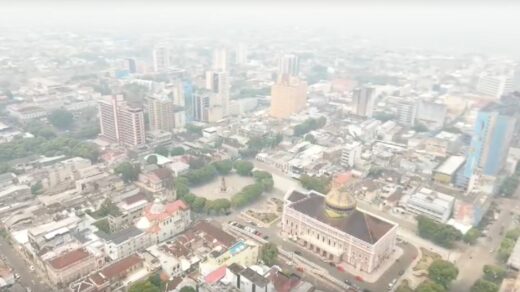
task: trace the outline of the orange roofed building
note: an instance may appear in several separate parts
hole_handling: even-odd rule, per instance
[[[143,216],[136,222],[136,227],[150,234],[152,242],[159,243],[180,233],[187,229],[191,222],[190,209],[183,201],[179,200],[164,204],[157,200],[143,209]]]
[[[70,251],[68,251],[49,260],[46,263],[47,272],[50,280],[53,284],[59,286],[66,285],[71,282],[89,274],[100,267],[104,264],[104,260],[102,256],[96,256],[84,248],[80,248]]]

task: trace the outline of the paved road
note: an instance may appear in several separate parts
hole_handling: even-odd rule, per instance
[[[8,265],[13,268],[16,273],[20,274],[21,278],[17,281],[17,285],[12,286],[9,291],[26,291],[21,286],[30,288],[34,292],[42,292],[55,291],[50,289],[46,283],[34,272],[29,269],[30,265],[24,259],[4,238],[0,237],[0,253],[6,260]]]
[[[499,198],[494,201],[498,204],[497,209],[501,211],[498,217],[495,221],[488,225],[487,229],[488,231],[486,237],[481,237],[476,245],[472,246],[468,246],[464,249],[464,253],[459,258],[456,263],[459,269],[460,273],[457,279],[452,285],[452,291],[468,291],[473,283],[482,276],[482,270],[484,265],[492,264],[500,264],[497,259],[496,255],[504,234],[510,229],[514,227],[513,218],[515,213],[520,213],[520,202],[516,199]]]

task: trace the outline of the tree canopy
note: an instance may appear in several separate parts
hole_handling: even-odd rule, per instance
[[[428,274],[430,279],[435,282],[447,289],[452,281],[457,278],[459,272],[457,267],[452,263],[448,261],[438,259],[432,262],[432,263],[428,269]]]
[[[189,286],[185,286],[181,288],[180,291],[181,292],[196,292],[196,289],[193,287]]]
[[[415,292],[446,292],[446,289],[442,286],[434,282],[429,280],[424,280],[415,290]]]
[[[155,155],[149,155],[146,160],[147,164],[157,164],[158,160],[157,156]]]
[[[422,216],[417,216],[418,228],[418,232],[421,237],[431,240],[435,243],[447,248],[452,248],[455,241],[461,240],[462,236],[461,232],[456,229],[452,226],[440,223],[421,215]]]
[[[154,152],[160,155],[165,156],[167,157],[169,153],[169,151],[167,147],[163,145],[158,145],[160,146],[155,147]]]
[[[510,176],[505,179],[502,183],[500,187],[500,192],[502,196],[511,197],[515,192],[518,187],[520,180],[517,176]]]
[[[55,155],[78,156],[91,160],[92,162],[96,162],[99,156],[99,151],[96,145],[94,144],[67,137],[61,137],[47,138],[39,136],[34,138],[15,139],[9,142],[0,144],[0,162],[10,161],[10,160],[34,155],[57,156]]]
[[[72,113],[64,109],[59,109],[52,111],[48,117],[49,122],[54,126],[59,129],[63,130],[72,128],[73,122],[73,117]]]
[[[484,279],[484,280],[496,283],[496,284],[500,284],[504,278],[507,274],[507,271],[503,268],[499,266],[490,265],[486,265],[483,267]]]
[[[480,231],[476,228],[472,228],[466,232],[463,236],[463,241],[470,244],[475,244],[477,240],[480,236]]]
[[[325,176],[310,176],[305,174],[300,177],[300,182],[302,186],[303,187],[309,190],[314,190],[321,193],[325,194],[329,192],[330,186],[330,178]]]
[[[313,119],[315,118],[310,118],[306,120],[302,123],[295,126],[294,129],[294,135],[297,136],[303,136],[309,132],[320,128],[324,126],[328,120],[324,117],[319,117],[321,118]]]
[[[487,280],[479,279],[473,284],[470,290],[470,292],[498,292],[499,290],[499,286],[496,284]]]
[[[277,246],[273,243],[267,243],[262,246],[262,247],[260,252],[262,261],[268,266],[273,266],[276,262],[278,254],[278,250]]]
[[[138,177],[140,172],[140,166],[137,164],[133,164],[127,161],[119,164],[115,167],[114,172],[117,174],[121,175],[122,179],[126,182],[131,182],[137,180]]]
[[[217,175],[217,171],[214,165],[206,165],[201,168],[193,170],[191,170],[183,176],[187,179],[190,185],[197,185],[205,183],[210,181]]]
[[[227,159],[225,160],[217,161],[212,164],[220,175],[225,175],[229,174],[233,167],[233,163],[231,160]]]
[[[245,160],[238,160],[234,162],[233,166],[236,171],[239,175],[246,176],[250,176],[252,171],[254,167],[253,163],[250,162]]]
[[[170,150],[170,155],[172,156],[176,156],[183,155],[185,153],[185,149],[182,147],[175,147]]]

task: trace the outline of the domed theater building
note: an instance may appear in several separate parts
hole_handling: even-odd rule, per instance
[[[327,195],[312,191],[305,193],[294,190],[289,191],[285,197],[282,221],[282,236],[293,240],[314,253],[319,255],[326,260],[337,264],[344,262],[358,270],[367,273],[375,271],[394,252],[396,241],[397,224],[368,213],[357,208],[356,201],[352,194],[356,185],[341,186],[335,179],[330,191]]]

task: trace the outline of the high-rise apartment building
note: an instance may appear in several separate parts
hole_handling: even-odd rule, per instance
[[[100,119],[100,125],[101,131],[100,136],[110,141],[118,143],[127,146],[133,146],[145,144],[145,134],[144,113],[142,109],[128,106],[121,95],[115,96],[107,96],[98,102],[98,107]]]
[[[279,67],[279,78],[284,78],[284,76],[294,77],[298,76],[300,67],[299,60],[298,56],[297,56],[293,54],[285,54],[280,58]]]
[[[489,96],[494,97],[498,99],[503,95],[509,93],[513,90],[511,77],[507,76],[494,76],[485,74],[480,76],[477,86],[477,91],[482,94]]]
[[[229,76],[227,72],[223,71],[206,71],[206,89],[217,94],[215,102],[215,105],[219,105],[222,107],[222,111],[224,116],[228,114],[229,108],[229,103],[230,95],[229,91],[230,87],[229,80]]]
[[[236,64],[240,65],[244,65],[247,64],[248,60],[248,51],[247,46],[243,43],[239,43],[236,50]]]
[[[401,101],[398,105],[398,120],[399,124],[410,127],[414,127],[416,118],[417,110],[417,103],[413,101]]]
[[[214,50],[213,57],[213,70],[218,71],[228,71],[228,53],[226,48],[217,48]]]
[[[222,108],[221,105],[217,103],[218,97],[215,93],[208,91],[199,91],[194,96],[194,101],[193,114],[194,120],[198,121],[209,122],[215,122],[223,118]]]
[[[467,155],[466,163],[464,167],[464,175],[467,184],[472,176],[478,171],[484,175],[495,176],[503,169],[508,153],[516,123],[516,119],[514,109],[501,104],[492,103],[480,110],[476,119],[470,145]]]
[[[371,86],[362,86],[364,87],[354,89],[353,94],[353,105],[354,113],[359,116],[366,117],[372,117],[375,100],[375,88]]]
[[[155,72],[159,72],[167,70],[170,66],[170,59],[169,48],[164,45],[160,45],[156,47],[155,47],[153,51],[153,60],[154,70]]]
[[[271,105],[270,112],[271,116],[278,118],[287,118],[293,114],[300,112],[306,107],[307,97],[307,83],[296,78],[287,78],[287,76],[272,86],[271,93]]]
[[[174,103],[172,99],[166,96],[153,96],[148,99],[149,121],[151,130],[157,130],[170,131],[175,128],[174,109]]]

